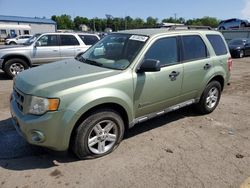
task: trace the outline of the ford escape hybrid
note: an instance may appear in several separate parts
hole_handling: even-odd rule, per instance
[[[11,112],[16,129],[29,143],[49,148],[53,150],[62,151],[71,148],[79,158],[103,156],[113,151],[123,138],[124,131],[136,124],[188,105],[194,104],[202,114],[211,113],[218,105],[222,90],[229,80],[232,61],[223,36],[218,31],[206,30],[189,30],[141,29],[139,30],[131,30],[113,33],[105,37],[84,53],[71,60],[64,60],[23,71],[15,77],[11,99]]]

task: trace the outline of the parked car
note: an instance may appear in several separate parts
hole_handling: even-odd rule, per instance
[[[42,34],[38,34],[31,38],[26,42],[24,46],[11,47],[7,47],[0,49],[0,67],[8,76],[14,77],[18,73],[33,66],[34,65],[38,65],[52,62],[57,61],[63,59],[72,58],[81,53],[85,51],[94,43],[99,40],[99,36],[94,34],[80,33],[46,33]]]
[[[223,30],[237,28],[243,28],[249,26],[249,24],[248,20],[243,20],[235,18],[232,19],[224,20],[220,22],[218,27],[216,27],[220,30]]]
[[[232,39],[232,40],[228,42],[228,44],[230,51],[232,57],[242,58],[242,57],[250,55],[250,39],[248,38],[235,38],[237,39]]]
[[[11,45],[24,44],[28,39],[32,37],[32,35],[20,35],[14,38],[9,38],[5,40],[5,45]]]
[[[186,106],[194,104],[200,113],[205,114],[212,113],[219,103],[222,91],[229,81],[232,61],[227,45],[221,33],[217,31],[207,30],[176,30],[168,31],[164,29],[142,29],[111,33],[92,46],[89,50],[73,59],[61,61],[33,68],[22,72],[15,77],[10,103],[13,122],[17,130],[29,143],[53,149],[59,151],[65,151],[70,147],[80,159],[87,157],[100,157],[113,151],[121,141],[125,130],[132,127],[136,124]]]

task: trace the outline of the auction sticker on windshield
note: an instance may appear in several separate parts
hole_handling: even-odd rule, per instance
[[[136,35],[132,35],[129,39],[131,40],[135,40],[139,41],[144,42],[149,38],[145,36]]]

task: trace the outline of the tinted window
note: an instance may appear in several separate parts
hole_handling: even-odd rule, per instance
[[[207,37],[211,44],[217,56],[227,54],[227,49],[223,40],[220,35],[207,35]]]
[[[178,61],[177,44],[177,39],[174,37],[171,37],[167,38],[161,39],[155,42],[149,49],[145,55],[145,59],[155,59],[160,61],[161,66],[163,66],[176,63]]]
[[[72,46],[79,45],[79,43],[75,36],[71,35],[60,35],[61,42],[61,46]]]
[[[96,36],[90,35],[79,35],[79,36],[86,45],[92,45],[99,41],[99,40]]]
[[[58,46],[58,42],[57,37],[56,35],[45,35],[41,37],[41,39],[40,37],[38,41],[41,43],[41,46]]]
[[[193,36],[184,36],[182,37],[183,43],[183,61],[188,61],[193,60],[202,59],[207,57],[207,50],[206,46],[203,41],[200,37],[196,35],[191,35]]]

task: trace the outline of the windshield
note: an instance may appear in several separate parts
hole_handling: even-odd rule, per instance
[[[30,45],[42,34],[36,34],[34,35],[25,42],[24,45]]]
[[[247,41],[240,39],[234,39],[232,40],[227,44],[232,45],[245,45],[243,44]]]
[[[145,43],[147,41],[148,37],[139,35],[123,34],[114,33],[109,35],[105,37],[80,56],[76,58],[77,60],[94,65],[113,69],[122,70],[126,69],[132,62]]]

